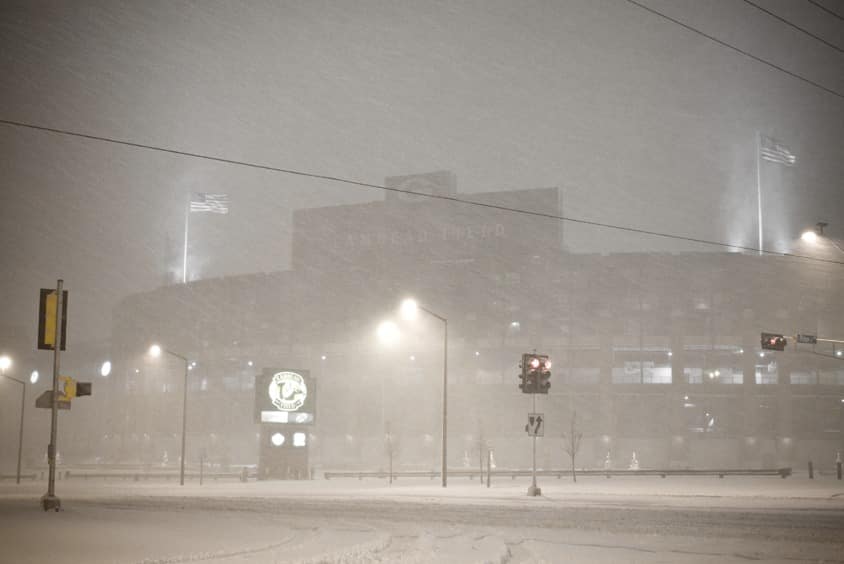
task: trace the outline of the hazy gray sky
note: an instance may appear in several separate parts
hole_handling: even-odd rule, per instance
[[[803,227],[826,219],[830,235],[844,238],[844,144],[844,54],[792,28],[740,0],[646,0],[647,6],[841,94],[832,94],[725,47],[624,0],[577,0],[553,2],[3,2],[0,12],[0,119],[376,183],[388,176],[442,169],[455,171],[461,193],[554,186],[565,188],[565,215],[751,246],[756,246],[756,131],[779,138],[799,157],[796,168],[763,167],[768,243],[784,251]],[[232,199],[230,216],[204,219],[195,226],[214,242],[214,262],[198,254],[192,258],[200,276],[278,270],[288,266],[290,219],[292,209],[381,199],[378,191],[123,147],[0,124],[0,241],[4,327],[21,328],[34,340],[38,290],[63,277],[71,293],[71,326],[77,339],[108,336],[111,308],[122,296],[161,285],[170,253],[182,243],[184,201],[190,191],[227,192]],[[759,0],[768,9],[844,49],[844,22],[803,1]],[[664,242],[566,226],[569,245],[577,252],[671,249]],[[844,14],[844,2],[822,0],[827,7]]]

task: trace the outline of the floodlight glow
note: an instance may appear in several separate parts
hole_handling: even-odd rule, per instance
[[[161,356],[162,350],[159,344],[153,344],[149,349],[149,354],[153,357],[157,358]]]
[[[377,327],[377,335],[380,342],[387,345],[395,344],[400,339],[400,333],[396,324],[391,321],[384,321]]]
[[[0,356],[0,370],[6,371],[4,370],[6,370],[11,366],[12,362],[10,357],[6,355],[2,355],[4,356]]]
[[[37,370],[33,370],[30,376],[30,382],[33,384],[37,383],[37,382],[39,378],[39,373]]]
[[[248,366],[251,367],[253,366],[253,361],[249,360],[247,363]]]
[[[400,308],[400,312],[403,319],[408,320],[414,320],[418,315],[418,305],[416,301],[409,298],[402,301]]]
[[[102,377],[106,377],[110,374],[112,366],[110,360],[109,362],[108,360],[103,362],[100,369],[100,373]]]
[[[811,244],[816,244],[818,236],[814,230],[805,230],[801,235],[801,239],[805,242]]]
[[[326,355],[322,355],[321,357],[321,361],[322,359],[323,361],[327,359],[327,356]]]

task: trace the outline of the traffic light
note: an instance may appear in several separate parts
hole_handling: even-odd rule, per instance
[[[522,371],[520,375],[521,382],[519,386],[523,393],[548,393],[551,364],[547,355],[541,355],[533,353],[526,353],[522,355],[522,361],[520,365]]]
[[[786,337],[780,334],[764,333],[761,333],[761,345],[762,349],[769,350],[784,351],[787,344]]]
[[[540,365],[538,374],[539,378],[537,389],[537,393],[547,394],[551,386],[550,381],[551,371],[550,373],[551,363],[547,356],[542,356],[540,359]]]

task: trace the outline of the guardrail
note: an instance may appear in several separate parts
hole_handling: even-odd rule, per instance
[[[14,474],[8,475],[4,474],[0,474],[0,481],[7,480],[16,480],[18,475]],[[31,474],[21,474],[20,477],[21,479],[36,480],[37,478],[36,472]]]
[[[68,470],[63,472],[63,478],[67,480],[74,479],[78,480],[97,479],[120,479],[136,481],[161,480],[179,480],[181,474],[176,471],[150,471],[144,472],[122,471],[118,470],[97,472],[85,471],[72,471]],[[185,472],[185,479],[202,480],[221,480],[228,479],[246,482],[250,478],[254,479],[256,475],[247,471],[235,472],[192,472]]]
[[[792,474],[792,468],[760,469],[651,469],[629,470],[583,469],[576,472],[578,476],[604,476],[608,478],[615,476],[659,476],[663,478],[670,476],[717,476],[721,479],[725,476],[779,476],[784,479]],[[339,471],[339,472],[324,472],[325,479],[342,478],[388,478],[390,473],[386,471]],[[497,469],[490,472],[493,477],[509,477],[513,479],[532,475],[532,470],[514,469]],[[401,477],[426,477],[432,479],[439,477],[440,471],[394,471],[392,475],[394,479]],[[536,476],[555,476],[559,479],[571,475],[571,469],[536,470]],[[474,478],[474,476],[485,476],[486,472],[481,473],[477,470],[461,470],[448,470],[449,476]]]

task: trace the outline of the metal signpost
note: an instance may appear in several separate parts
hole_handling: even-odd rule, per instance
[[[544,436],[544,419],[541,414],[536,413],[536,394],[532,394],[533,404],[533,412],[528,415],[528,424],[526,427],[528,435],[532,437],[532,483],[528,490],[528,496],[537,496],[541,495],[541,488],[537,487],[536,476],[536,442],[537,436]]]
[[[53,367],[51,413],[51,431],[50,442],[48,446],[49,475],[48,480],[48,491],[41,499],[41,505],[45,512],[51,509],[59,511],[61,507],[61,501],[55,494],[55,479],[57,443],[58,406],[59,396],[58,392],[60,361],[60,351],[65,337],[63,329],[66,322],[63,318],[63,302],[64,294],[62,290],[63,280],[57,280],[56,298],[55,323],[53,345],[54,358]]]
[[[522,354],[521,371],[520,377],[522,381],[519,386],[523,393],[528,393],[532,395],[532,412],[528,414],[528,422],[524,430],[533,438],[532,453],[532,482],[526,493],[530,496],[541,496],[541,491],[536,482],[536,436],[544,436],[544,415],[536,412],[536,394],[547,394],[550,387],[550,374],[551,363],[547,355],[538,354],[534,351],[535,352]]]

